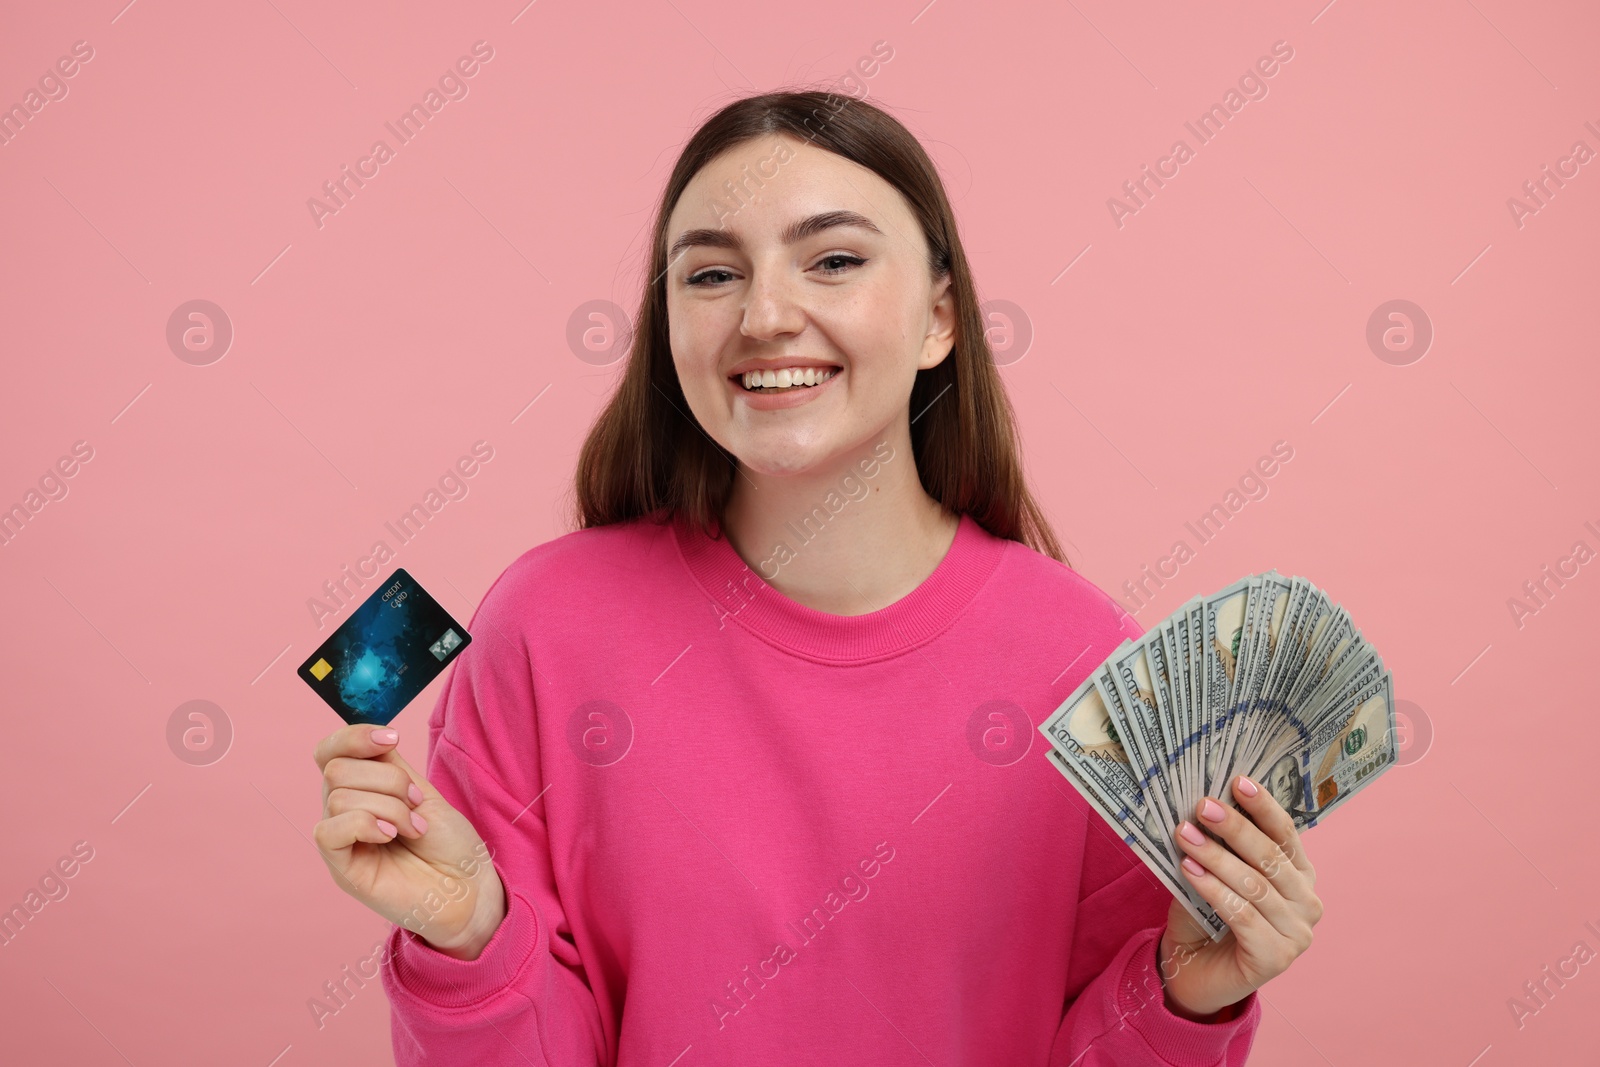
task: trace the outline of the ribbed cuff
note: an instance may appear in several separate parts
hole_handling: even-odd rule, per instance
[[[1167,1007],[1158,956],[1162,928],[1156,927],[1135,936],[1117,988],[1117,1014],[1128,1021],[1163,1062],[1179,1067],[1210,1067],[1218,1063],[1242,1030],[1256,1026],[1260,1012],[1259,999],[1254,992],[1234,1005],[1231,1018],[1213,1022],[1198,1022],[1175,1014]]]
[[[455,1009],[475,1005],[516,984],[540,946],[540,924],[532,905],[516,892],[508,892],[507,913],[478,958],[467,962],[441,952],[412,932],[396,925],[389,940],[385,976],[393,986],[418,1000],[438,1008]]]

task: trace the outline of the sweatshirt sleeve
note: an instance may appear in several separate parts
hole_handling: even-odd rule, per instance
[[[1172,896],[1100,817],[1085,807],[1087,840],[1072,952],[1068,967],[1066,1011],[1051,1051],[1050,1067],[1133,1067],[1137,1065],[1176,1067],[1241,1067],[1245,1062],[1260,1020],[1259,998],[1254,992],[1221,1014],[1222,1021],[1196,1022],[1176,1015],[1168,1008],[1157,954]],[[1119,610],[1117,638],[1139,639],[1143,630],[1132,616]]]
[[[474,639],[458,658],[430,719],[426,777],[477,829],[506,888],[508,913],[480,956],[468,962],[441,953],[415,934],[396,924],[387,943],[381,978],[391,1005],[391,1034],[396,1067],[457,1063],[580,1067],[611,1062],[599,1011],[574,942],[552,870],[543,803],[535,803],[543,790],[531,660],[508,611],[492,586],[469,626]]]
[[[1084,885],[1099,885],[1080,898],[1068,978],[1068,1007],[1051,1052],[1050,1067],[1131,1067],[1137,1065],[1180,1067],[1236,1067],[1245,1063],[1260,1018],[1259,997],[1253,993],[1223,1013],[1224,1021],[1199,1023],[1176,1015],[1167,1007],[1157,955],[1171,896],[1121,841],[1115,839],[1090,811]]]

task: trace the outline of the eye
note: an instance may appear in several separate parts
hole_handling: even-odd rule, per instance
[[[842,262],[849,266],[835,268],[823,269],[822,274],[835,275],[848,272],[849,267],[859,266],[865,264],[866,260],[851,254],[837,253],[823,258],[820,262],[824,264],[838,262]]]
[[[864,264],[866,260],[853,254],[837,253],[825,257],[820,261],[817,270],[826,275],[839,275]],[[685,279],[685,285],[693,287],[712,287],[722,284],[734,276],[732,272],[721,268],[710,268],[691,275]],[[837,264],[833,266],[821,266],[826,264]]]

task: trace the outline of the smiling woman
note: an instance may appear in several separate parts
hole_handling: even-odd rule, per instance
[[[845,445],[860,449],[895,408],[907,408],[906,427],[889,444],[915,452],[917,467],[898,488],[938,502],[953,514],[973,514],[995,536],[1019,540],[1058,561],[1066,558],[1021,476],[1010,405],[986,344],[972,278],[942,184],[923,148],[886,111],[824,92],[749,98],[711,118],[687,145],[664,189],[632,353],[613,399],[597,421],[579,459],[577,489],[582,525],[603,525],[663,512],[681,515],[706,530],[741,510],[740,490],[788,496],[795,514],[826,475],[769,482]],[[818,383],[767,393],[766,377],[797,366],[827,375]],[[953,521],[934,522],[940,553],[953,535]],[[744,389],[744,372],[762,372],[762,389]]]
[[[1294,957],[1312,898],[1297,869],[1272,875],[1292,900],[1256,891],[1235,923],[1251,940],[1210,942],[1043,757],[993,761],[967,741],[974,714],[1002,703],[1037,725],[1137,626],[1108,596],[1069,567],[1023,478],[1010,405],[986,340],[973,279],[939,175],[920,143],[885,110],[824,92],[782,92],[736,100],[709,118],[684,147],[659,202],[629,360],[578,456],[575,530],[520,555],[489,588],[430,720],[426,775],[398,756],[395,730],[349,726],[320,745],[326,808],[316,841],[346,890],[397,923],[440,871],[492,840],[494,864],[417,932],[396,927],[384,968],[397,1063],[624,1065],[682,1063],[1242,1064],[1261,1015],[1253,990]],[[845,922],[832,921],[850,899],[833,890],[841,866],[893,840],[894,871]],[[1285,842],[1276,801],[1259,789],[1218,832],[1268,864],[1255,817]],[[1196,887],[1218,904],[1258,868],[1206,851]],[[598,761],[576,738],[596,731],[621,754]],[[804,549],[777,552],[805,529]]]

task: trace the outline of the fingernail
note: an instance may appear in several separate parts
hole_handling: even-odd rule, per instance
[[[1204,868],[1191,857],[1185,856],[1182,861],[1182,866],[1191,874],[1197,876],[1201,876],[1206,873]]]
[[[424,800],[424,796],[415,783],[408,784],[408,794],[410,801],[414,804],[419,804]]]
[[[1181,836],[1192,844],[1197,845],[1203,845],[1205,842],[1205,838],[1201,831],[1190,822],[1186,821],[1180,826],[1180,832]]]
[[[397,743],[397,731],[393,729],[379,729],[371,732],[370,737],[374,743],[387,745]]]
[[[411,821],[418,833],[422,833],[426,832],[428,824],[426,820],[416,812],[411,812]]]
[[[1216,823],[1222,822],[1226,814],[1223,807],[1215,801],[1207,797],[1201,809],[1201,816],[1210,821]]]
[[[387,836],[393,837],[397,832],[397,828],[392,824],[379,818],[376,822],[379,829]]]
[[[1245,776],[1241,775],[1238,780],[1238,787],[1240,792],[1247,797],[1254,797],[1259,791],[1258,787],[1252,780]]]

